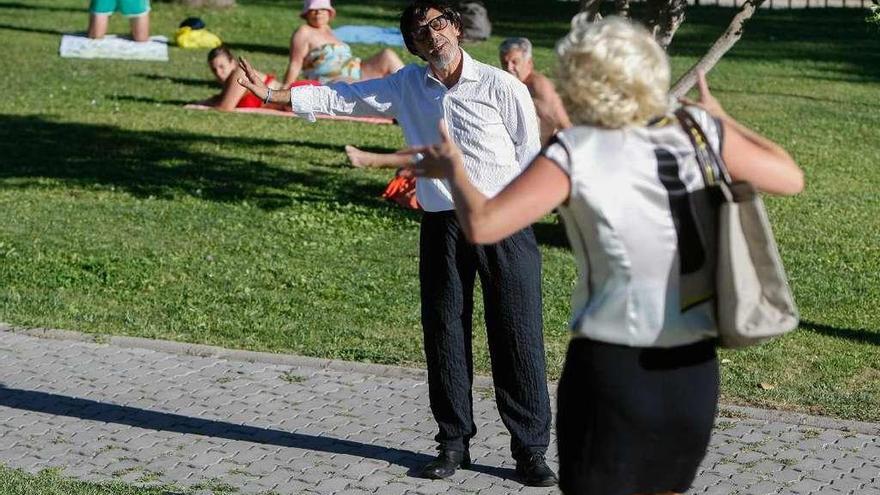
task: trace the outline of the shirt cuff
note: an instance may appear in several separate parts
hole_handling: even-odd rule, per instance
[[[304,118],[310,122],[314,122],[317,120],[314,110],[312,100],[308,94],[308,88],[297,89],[293,87],[290,91],[290,102],[293,113],[300,117]]]

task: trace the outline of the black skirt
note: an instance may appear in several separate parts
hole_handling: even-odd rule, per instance
[[[714,343],[709,341],[673,348],[639,348],[603,343],[583,338],[571,340],[558,388],[557,439],[559,451],[560,486],[564,494],[593,495],[625,495],[671,491],[682,493],[690,487],[707,449],[717,408],[719,376]]]

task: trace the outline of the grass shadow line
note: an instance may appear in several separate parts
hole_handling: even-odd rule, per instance
[[[207,88],[211,88],[219,92],[220,87],[216,82],[208,80],[202,79],[187,78],[167,76],[162,76],[154,74],[141,73],[134,75],[154,82],[171,83],[194,87]]]
[[[70,33],[57,30],[44,29],[27,27],[22,26],[18,26],[7,24],[0,24],[0,30],[10,30],[24,32],[53,35],[60,36],[66,34],[76,34],[74,33]]]
[[[257,148],[302,147],[320,150],[338,149],[341,164],[344,159],[342,147],[328,143],[303,140],[283,140],[254,137],[221,136],[173,131],[130,130],[108,125],[49,121],[41,116],[0,115],[0,134],[7,137],[0,141],[0,155],[4,156],[4,166],[0,168],[0,187],[13,188],[40,187],[41,179],[58,179],[61,187],[76,186],[87,188],[110,186],[138,197],[171,198],[182,194],[217,202],[246,202],[270,211],[299,202],[357,205],[385,209],[393,217],[400,214],[379,197],[382,187],[373,175],[352,173],[348,167],[329,167],[304,163],[294,168],[280,167],[261,161],[220,153],[207,153],[198,148],[205,144],[233,148]],[[47,157],[46,150],[64,150]]]
[[[802,320],[799,325],[800,328],[812,331],[820,334],[861,343],[873,345],[880,345],[880,332],[866,329],[841,328],[810,321]]]
[[[60,7],[40,5],[30,5],[19,2],[0,2],[0,9],[34,10],[40,10],[54,12],[73,12],[86,14],[89,9],[82,8]]]

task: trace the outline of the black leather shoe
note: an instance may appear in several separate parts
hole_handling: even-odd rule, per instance
[[[470,457],[468,451],[461,451],[441,450],[437,458],[426,464],[420,472],[422,477],[430,479],[441,479],[449,477],[454,474],[456,469],[460,467],[465,468],[469,467],[471,463]]]
[[[517,461],[516,468],[516,473],[520,482],[527,486],[542,487],[547,487],[556,485],[558,480],[555,474],[546,463],[544,454],[540,453],[534,453],[527,458]]]

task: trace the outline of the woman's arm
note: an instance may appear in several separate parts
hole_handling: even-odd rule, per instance
[[[413,175],[420,177],[446,178],[450,181],[457,217],[469,242],[487,244],[499,241],[537,221],[567,199],[570,192],[570,180],[567,174],[551,160],[542,156],[535,158],[522,174],[509,184],[495,197],[488,199],[470,182],[463,165],[460,151],[448,135],[445,122],[440,120],[441,144],[426,147],[412,148],[403,152],[411,154],[422,153],[424,158],[406,169]]]
[[[710,92],[704,75],[701,71],[698,75],[698,83],[700,99],[697,104],[722,121],[724,139],[723,140],[721,154],[731,176],[735,180],[748,181],[761,191],[773,194],[788,195],[799,193],[804,187],[803,172],[789,154],[779,145],[744,126],[728,115]]]
[[[235,109],[241,99],[246,94],[247,89],[237,83],[237,80],[245,77],[245,72],[239,67],[228,77],[224,83],[224,87],[213,106],[220,110],[227,111],[231,111]]]
[[[289,64],[283,82],[283,87],[286,88],[296,81],[302,68],[303,63],[308,53],[309,45],[308,38],[308,34],[302,25],[294,33],[291,38],[290,49]]]

